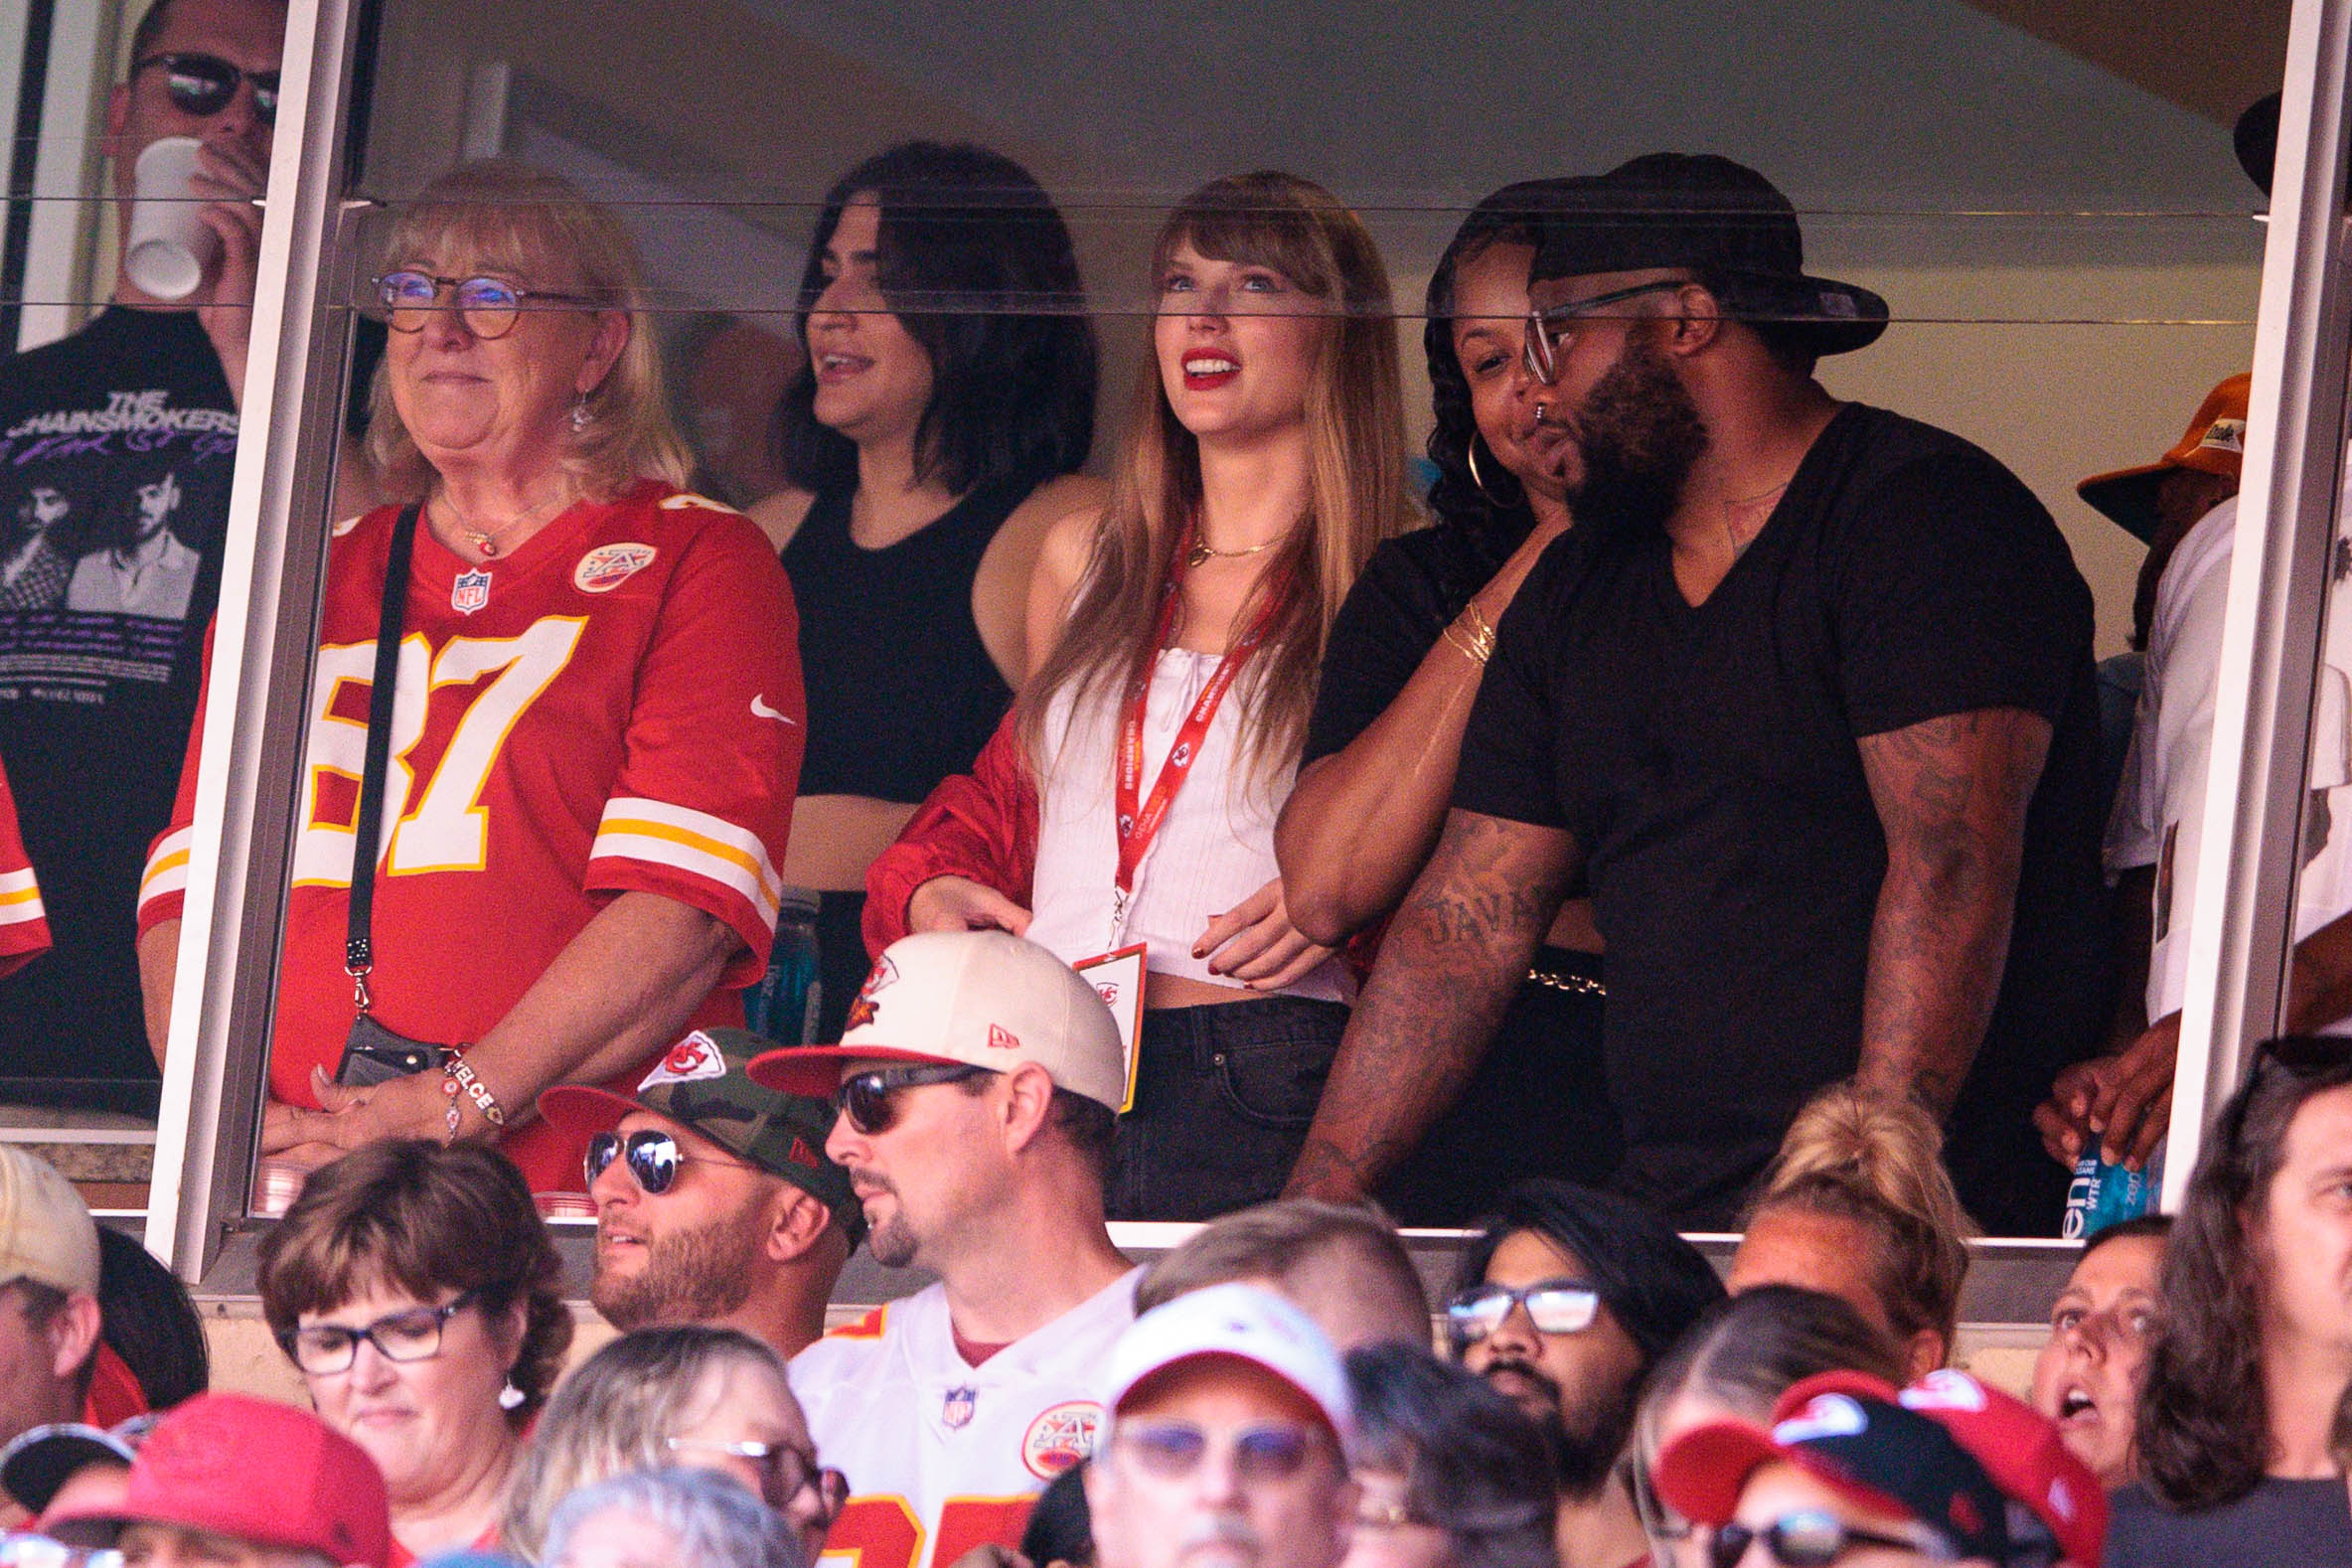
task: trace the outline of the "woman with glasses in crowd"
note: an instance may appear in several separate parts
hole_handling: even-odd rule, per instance
[[[867,945],[875,951],[906,929],[1010,928],[1074,963],[1142,943],[1148,970],[1134,1110],[1122,1120],[1111,1212],[1129,1217],[1202,1218],[1273,1195],[1299,1151],[1354,993],[1348,969],[1291,922],[1272,846],[1273,822],[1292,781],[1330,622],[1372,549],[1407,523],[1399,383],[1390,291],[1375,244],[1358,220],[1321,188],[1287,174],[1259,173],[1214,181],[1176,209],[1153,247],[1158,306],[1106,512],[1066,518],[1047,535],[1030,602],[1031,672],[1010,727],[991,743],[974,777],[947,781],[868,876]]]
[[[769,1346],[736,1331],[700,1326],[675,1326],[637,1331],[609,1342],[572,1371],[548,1406],[514,1483],[504,1518],[503,1546],[530,1561],[542,1560],[549,1515],[568,1493],[625,1473],[683,1466],[730,1474],[785,1518],[812,1566],[848,1491],[841,1472],[821,1469],[800,1407],[790,1388],[784,1363]]]
[[[682,490],[688,455],[668,416],[633,244],[615,219],[558,178],[508,161],[462,165],[429,187],[394,223],[374,291],[392,330],[376,382],[370,441],[384,487],[404,501],[336,527],[329,554],[275,1021],[262,1152],[307,1167],[379,1138],[497,1139],[541,1192],[577,1188],[582,1148],[531,1118],[537,1094],[555,1083],[604,1080],[625,1093],[688,1026],[741,1024],[737,991],[765,969],[804,731],[790,593],[765,539],[740,515]],[[168,993],[193,812],[200,711],[172,827],[152,850],[139,912],[145,972]],[[356,843],[369,774],[382,790],[382,831],[355,919]],[[381,633],[396,616],[398,682],[387,714],[371,712]]]
[[[1070,233],[1048,197],[1021,165],[983,147],[915,141],[893,146],[854,168],[826,195],[802,282],[798,327],[807,362],[788,389],[780,411],[782,464],[793,485],[750,510],[781,549],[800,613],[799,644],[808,685],[809,740],[784,882],[818,891],[822,998],[816,1040],[837,1039],[867,963],[860,928],[867,868],[943,777],[969,769],[1027,670],[1024,617],[1030,576],[1045,531],[1070,513],[1099,511],[1106,487],[1076,473],[1093,443],[1097,352]]]
[[[513,1166],[480,1144],[379,1143],[311,1174],[297,1201],[259,1245],[259,1293],[270,1329],[298,1369],[320,1418],[364,1448],[383,1473],[390,1498],[396,1567],[449,1550],[495,1545],[511,1479],[524,1452],[524,1436],[560,1372],[572,1333],[572,1320],[558,1293],[560,1263],[527,1186]]]
[[[1547,179],[1503,187],[1470,212],[1430,277],[1423,337],[1436,418],[1426,448],[1438,475],[1428,497],[1439,526],[1390,541],[1371,559],[1333,626],[1298,782],[1282,812],[1276,842],[1294,918],[1321,941],[1337,942],[1379,923],[1402,899],[1435,846],[1448,809],[1462,738],[1497,624],[1538,555],[1572,524],[1556,465],[1565,429],[1546,417],[1549,388],[1529,371],[1525,350],[1527,283],[1545,212],[1572,183]],[[1588,898],[1564,906],[1474,1078],[1379,1189],[1380,1200],[1405,1224],[1462,1225],[1495,1192],[1525,1177],[1548,1176],[1601,1185],[1617,1161],[1618,1131],[1601,1071],[1601,945]]]
[[[2214,1118],[2165,1248],[2160,1289],[2161,1328],[2148,1354],[2135,1434],[2143,1481],[2117,1493],[2109,1536],[2109,1568],[2352,1563],[2352,1507],[2346,1500],[2352,1427],[2345,1407],[2352,1380],[2352,1040],[2335,1036],[2286,1036],[2260,1046],[2250,1075]]]

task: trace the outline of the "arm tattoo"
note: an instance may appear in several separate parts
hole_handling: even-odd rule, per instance
[[[1437,849],[1400,909],[1348,1025],[1290,1186],[1291,1192],[1342,1197],[1361,1194],[1412,1148],[1469,1081],[1559,905],[1578,857],[1568,834],[1458,810],[1450,812]]]
[[[1941,1114],[1950,1110],[1983,1037],[2004,970],[2021,865],[2026,810],[2046,758],[2052,727],[2037,714],[2014,708],[1987,708],[1933,719],[1860,740],[1861,759],[1886,840],[1888,862],[1874,917],[1863,1006],[1860,1080],[1865,1086],[1917,1097]]]

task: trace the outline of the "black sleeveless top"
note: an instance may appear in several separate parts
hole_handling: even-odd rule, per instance
[[[849,794],[908,804],[920,803],[945,776],[968,769],[1004,714],[1013,696],[982,641],[972,610],[973,583],[983,555],[1003,522],[1033,487],[1017,482],[978,488],[928,526],[882,549],[865,549],[851,539],[851,491],[820,492],[781,557],[796,600],[809,728],[799,789],[802,795]]]

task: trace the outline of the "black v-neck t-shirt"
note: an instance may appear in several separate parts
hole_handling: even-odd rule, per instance
[[[2055,726],[2047,764],[2029,810],[2017,917],[1996,1015],[1952,1122],[1951,1161],[1976,1218],[1996,1233],[2052,1234],[2060,1221],[2066,1174],[2041,1152],[2028,1116],[2060,1067],[2090,1050],[2107,1006],[2091,597],[2047,510],[1997,461],[1956,436],[1882,410],[1848,403],[1817,438],[1766,526],[1704,603],[1684,601],[1664,535],[1586,519],[1545,553],[1504,618],[1467,736],[1454,804],[1469,811],[1569,831],[1583,850],[1609,963],[1606,1062],[1628,1141],[1618,1184],[1685,1226],[1725,1224],[1805,1098],[1856,1068],[1871,923],[1888,857],[1856,741],[1933,718],[1995,706],[2033,710]]]

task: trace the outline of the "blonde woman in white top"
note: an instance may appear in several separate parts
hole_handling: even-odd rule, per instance
[[[1354,992],[1345,963],[1291,925],[1273,854],[1272,828],[1293,779],[1329,624],[1373,548],[1407,524],[1398,358],[1389,285],[1375,245],[1358,219],[1318,186],[1278,172],[1216,180],[1175,210],[1156,243],[1153,364],[1137,389],[1105,512],[1068,518],[1047,535],[1030,595],[1031,672],[1010,725],[976,775],[947,782],[869,876],[868,945],[903,931],[997,926],[1022,933],[1074,963],[1142,942],[1148,971],[1135,1107],[1123,1120],[1110,1209],[1121,1218],[1202,1218],[1276,1194],[1303,1140]]]

